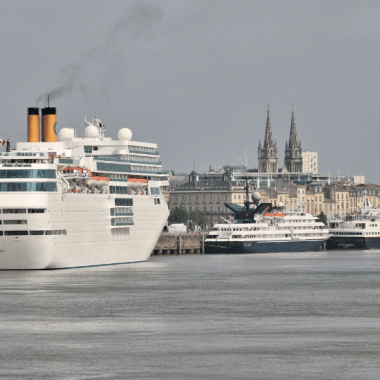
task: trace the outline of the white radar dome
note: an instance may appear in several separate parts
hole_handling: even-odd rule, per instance
[[[122,141],[126,141],[124,140],[130,141],[132,137],[132,133],[130,129],[126,128],[123,128],[119,130],[118,135],[118,139]]]
[[[282,202],[279,202],[278,205],[278,207],[283,207],[284,206]]]
[[[251,198],[253,202],[257,202],[261,200],[261,194],[258,192],[254,192],[251,196]]]
[[[90,125],[86,127],[84,131],[84,136],[87,138],[97,138],[99,137],[99,133],[98,128],[92,125]]]
[[[58,137],[59,141],[68,141],[72,138],[74,138],[74,129],[70,128],[61,128],[58,133]]]

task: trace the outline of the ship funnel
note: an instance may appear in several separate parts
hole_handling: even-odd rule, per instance
[[[39,113],[39,108],[28,108],[27,125],[27,132],[28,142],[39,142],[40,140],[40,135],[39,126],[40,122]]]
[[[56,142],[57,140],[57,125],[56,108],[54,107],[46,107],[41,109],[42,120],[41,121],[41,141],[44,142]]]

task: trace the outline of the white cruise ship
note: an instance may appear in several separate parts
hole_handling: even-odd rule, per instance
[[[54,269],[142,262],[148,259],[160,235],[169,214],[162,191],[168,184],[168,172],[162,169],[157,144],[131,141],[132,132],[124,127],[118,133],[118,141],[105,136],[105,127],[97,117],[91,122],[86,121],[83,138],[75,136],[74,129],[64,128],[57,133],[56,110],[52,107],[42,108],[41,128],[38,108],[28,108],[28,142],[17,144],[17,149],[8,149],[0,155],[0,209],[1,213],[0,240],[0,269]]]
[[[253,203],[248,201],[248,183],[246,189],[247,192],[245,206],[242,207],[236,204],[225,204],[235,215],[234,221],[230,223],[215,224],[205,241],[205,247],[206,253],[262,253],[285,252],[296,252],[317,250],[326,242],[330,235],[328,230],[325,225],[312,215],[305,212],[302,207],[299,211],[286,210],[280,203],[278,207],[274,207],[269,203],[263,203],[259,204],[261,197],[260,193],[256,192],[252,194]]]
[[[363,192],[363,207],[351,215],[347,215],[330,221],[330,232],[331,236],[327,243],[327,249],[333,250],[336,249],[380,249],[380,209],[373,208],[367,198],[365,189]]]

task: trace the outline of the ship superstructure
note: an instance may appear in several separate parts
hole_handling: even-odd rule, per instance
[[[45,269],[78,267],[147,261],[160,235],[169,213],[161,190],[168,186],[168,171],[163,170],[156,144],[132,141],[132,132],[124,127],[118,133],[118,141],[105,136],[105,128],[102,122],[96,118],[86,124],[83,138],[75,136],[75,129],[63,128],[57,133],[56,115],[55,108],[42,109],[41,136],[40,142],[38,113],[34,107],[28,111],[28,142],[18,143],[16,149],[0,154],[0,209],[1,213],[0,238],[0,269]]]

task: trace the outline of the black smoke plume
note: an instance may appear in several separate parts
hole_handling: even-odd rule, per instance
[[[146,30],[161,22],[163,16],[161,8],[137,0],[132,6],[131,9],[122,16],[109,31],[107,39],[101,44],[84,52],[78,62],[73,62],[64,66],[60,71],[62,79],[62,84],[40,95],[36,101],[36,108],[42,101],[46,106],[48,97],[53,100],[69,94],[73,91],[78,89],[84,92],[87,88],[84,78],[84,74],[86,66],[90,60],[95,61],[100,60],[106,55],[112,54],[113,49],[124,32],[127,31],[133,36],[137,36]]]

